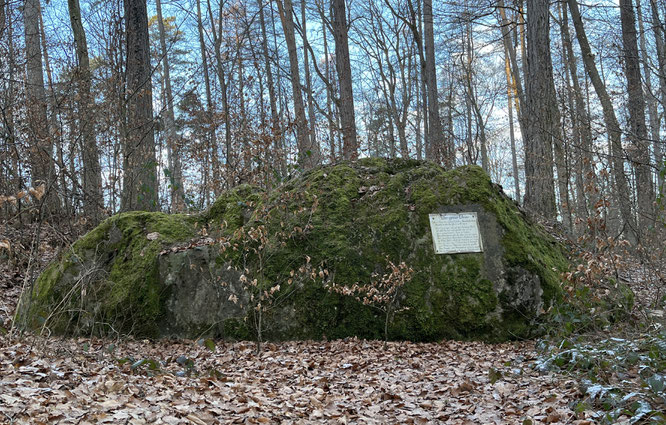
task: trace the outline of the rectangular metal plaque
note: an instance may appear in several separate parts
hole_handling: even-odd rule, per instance
[[[429,214],[430,224],[436,254],[468,253],[473,252],[483,252],[483,247],[476,212],[465,212],[461,213],[453,213]]]

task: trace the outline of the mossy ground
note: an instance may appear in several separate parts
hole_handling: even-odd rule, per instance
[[[229,239],[237,228],[265,225],[274,241],[263,247],[261,267],[252,262],[253,255],[242,256],[249,273],[261,278],[260,287],[288,281],[291,272],[306,263],[329,272],[328,282],[344,285],[369,282],[373,273],[384,273],[387,258],[395,263],[404,262],[416,271],[403,290],[399,306],[407,308],[397,314],[389,329],[389,338],[426,342],[445,338],[470,338],[496,340],[527,336],[531,318],[522,317],[522,312],[497,313],[500,300],[486,274],[483,254],[434,255],[427,215],[444,206],[476,204],[495,216],[500,228],[506,266],[525,268],[540,278],[545,306],[559,297],[559,275],[568,265],[560,247],[536,226],[530,224],[511,201],[497,189],[479,167],[471,166],[449,171],[430,163],[405,160],[370,159],[314,169],[267,194],[246,184],[223,194],[208,211],[196,216],[184,216],[134,212],[112,217],[72,246],[59,262],[50,266],[37,281],[26,319],[33,328],[66,299],[67,309],[50,327],[58,332],[70,329],[90,316],[102,332],[113,330],[143,335],[154,335],[158,328],[162,295],[156,267],[157,254],[172,243],[185,241],[197,235],[197,225],[208,227],[208,232]],[[354,335],[366,338],[383,337],[383,316],[376,309],[327,290],[322,279],[301,279],[300,284],[282,285],[282,298],[266,318],[267,337],[283,339],[337,338]],[[97,294],[94,298],[81,296],[83,287],[62,287],[65,274],[75,275],[93,264],[100,269],[85,287]],[[250,319],[225,322],[225,335],[246,338],[251,332]],[[219,265],[240,261],[238,251],[228,250],[218,258]],[[145,236],[158,231],[159,239],[151,241]]]

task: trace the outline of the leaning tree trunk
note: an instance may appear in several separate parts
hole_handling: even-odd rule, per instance
[[[121,209],[125,211],[138,210],[155,211],[159,209],[155,149],[149,40],[146,0],[124,0],[127,50],[127,67],[126,72],[128,127],[123,148],[123,185]]]
[[[612,102],[604,84],[599,75],[589,43],[584,28],[578,5],[576,0],[567,0],[572,19],[581,50],[584,66],[602,106],[602,110],[607,131],[609,135],[612,161],[612,171],[615,183],[615,188],[621,216],[625,226],[626,236],[629,241],[633,243],[637,242],[637,227],[631,210],[630,187],[624,171],[624,157],[621,138],[621,130],[614,111]]]
[[[591,210],[598,202],[595,171],[592,165],[593,155],[591,125],[578,75],[577,63],[573,51],[569,30],[567,5],[560,5],[561,16],[561,33],[563,48],[563,60],[566,68],[567,82],[568,87],[570,77],[571,87],[570,99],[575,106],[571,107],[574,139],[577,144],[576,151],[577,155],[576,162],[577,213],[579,218],[588,218]]]

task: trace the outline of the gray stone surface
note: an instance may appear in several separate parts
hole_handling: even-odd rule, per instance
[[[239,280],[240,272],[216,263],[219,247],[215,245],[203,245],[177,252],[160,255],[158,259],[159,278],[163,285],[164,316],[161,322],[161,333],[166,336],[195,335],[224,335],[224,322],[229,319],[236,319],[244,315],[242,306],[247,304],[247,294]],[[236,303],[229,298],[236,298]]]

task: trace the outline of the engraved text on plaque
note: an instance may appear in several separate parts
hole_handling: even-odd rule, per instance
[[[477,212],[464,212],[462,213],[453,213],[429,214],[430,224],[436,254],[468,253],[471,252],[483,252],[483,247],[478,225]]]

